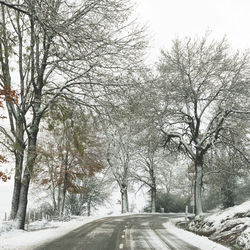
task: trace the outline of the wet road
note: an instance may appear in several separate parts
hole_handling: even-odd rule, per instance
[[[147,214],[143,215],[136,215],[117,217],[109,217],[92,222],[80,227],[61,238],[40,247],[35,250],[113,250],[146,250],[150,249],[161,250],[196,250],[200,249],[187,243],[177,236],[168,231],[169,230],[162,225],[175,215],[161,214]]]

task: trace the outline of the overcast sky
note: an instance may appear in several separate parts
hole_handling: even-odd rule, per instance
[[[212,31],[211,36],[219,39],[226,35],[233,47],[243,49],[250,48],[250,0],[134,0],[137,5],[137,12],[141,20],[149,26],[149,31],[152,39],[151,46],[155,48],[151,52],[151,57],[155,60],[159,54],[159,48],[169,48],[171,44],[171,41],[177,37],[181,38],[187,36],[195,36],[204,35],[208,30]]]

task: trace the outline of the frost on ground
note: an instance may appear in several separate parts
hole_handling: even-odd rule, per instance
[[[30,231],[16,230],[12,229],[13,225],[10,223],[4,223],[0,224],[0,249],[7,250],[30,250],[35,248],[42,244],[53,240],[64,235],[73,230],[85,224],[97,219],[101,218],[100,216],[98,217],[75,217],[70,221],[66,222],[52,221],[50,222],[45,220],[41,221],[37,221],[28,225],[28,230]]]
[[[246,249],[250,249],[250,201],[248,201],[236,206],[227,209],[207,216],[203,215],[195,218],[189,225],[189,230],[197,233],[197,234],[206,236],[210,239],[225,245],[238,247],[238,248],[246,250]]]
[[[216,243],[210,240],[206,237],[197,235],[193,233],[176,227],[174,224],[177,224],[175,223],[183,220],[183,218],[175,218],[177,219],[172,219],[172,220],[164,224],[164,226],[167,230],[170,233],[174,235],[178,238],[180,238],[184,241],[200,249],[205,250],[228,250],[230,249],[226,247]]]
[[[26,230],[15,230],[12,222],[0,222],[0,250],[30,250],[35,248],[45,243],[52,241],[57,238],[61,237],[66,234],[77,228],[95,220],[103,218],[109,216],[105,215],[107,216],[88,216],[90,217],[78,216],[72,217],[72,220],[68,221],[48,221],[46,220],[38,221],[28,224]],[[133,213],[128,213],[121,215],[117,213],[112,213],[110,216],[127,216]]]

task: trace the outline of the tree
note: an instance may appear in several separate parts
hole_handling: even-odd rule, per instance
[[[161,141],[157,137],[152,131],[144,131],[144,135],[137,139],[137,143],[135,144],[137,148],[137,154],[136,159],[133,163],[133,170],[132,175],[136,180],[141,182],[143,186],[144,184],[149,188],[150,196],[150,209],[152,213],[156,211],[156,204],[157,184],[159,184],[158,178],[160,174],[159,173],[162,166],[163,169],[162,162],[163,154],[161,145]]]
[[[84,110],[79,109],[78,107],[72,104],[73,106],[66,102],[61,101],[51,106],[50,111],[47,115],[46,124],[47,128],[45,132],[52,140],[48,142],[40,139],[40,146],[39,155],[37,159],[37,166],[34,172],[38,172],[36,179],[37,181],[51,190],[54,211],[60,216],[64,215],[65,211],[65,204],[67,197],[67,193],[78,194],[84,196],[88,193],[92,192],[83,180],[90,178],[93,179],[96,173],[100,172],[105,167],[101,152],[102,144],[96,134],[96,130],[90,115],[84,114]]]
[[[216,147],[217,143],[221,140],[222,132],[232,126],[232,120],[237,120],[249,114],[249,73],[249,54],[233,53],[225,39],[221,41],[210,41],[207,36],[203,38],[194,40],[188,38],[181,41],[177,39],[173,43],[173,47],[169,52],[163,51],[157,67],[159,75],[158,81],[155,85],[159,92],[158,97],[158,105],[156,109],[158,113],[158,117],[157,126],[164,135],[166,143],[172,142],[182,150],[192,159],[195,169],[195,181],[194,185],[195,205],[195,211],[196,215],[202,214],[202,182],[204,171],[204,157],[210,148]]]
[[[110,132],[107,140],[108,141],[107,154],[107,161],[113,176],[119,187],[121,195],[121,199],[122,213],[126,213],[129,212],[128,190],[131,174],[131,161],[134,154],[132,150],[130,140],[130,136],[127,132],[125,124],[125,128],[117,128],[117,132]]]
[[[41,121],[50,105],[54,103],[59,96],[63,96],[85,106],[96,108],[98,99],[103,92],[105,97],[109,89],[113,89],[121,83],[116,79],[123,71],[132,70],[137,67],[139,55],[143,48],[142,31],[133,25],[129,18],[131,8],[127,1],[121,0],[95,0],[79,1],[49,0],[43,1],[37,0],[11,1],[11,3],[0,1],[1,5],[7,8],[8,16],[2,17],[9,20],[4,27],[6,34],[11,34],[15,39],[12,47],[13,55],[18,61],[17,67],[19,76],[19,103],[8,108],[11,128],[21,147],[16,160],[20,167],[16,169],[17,178],[21,184],[14,196],[18,203],[16,215],[16,225],[20,230],[24,228],[28,191],[31,178],[35,164],[37,153],[37,139]],[[10,64],[14,65],[9,59],[10,48],[7,43],[8,39],[3,39],[5,59],[4,66],[6,79],[5,84],[14,85],[11,79]],[[22,170],[24,150],[28,150],[24,170]],[[27,137],[27,143],[24,143],[24,133]],[[9,135],[8,131],[4,134]]]
[[[230,207],[235,205],[237,201],[237,191],[239,190],[239,186],[241,186],[242,179],[249,175],[249,148],[247,135],[249,134],[247,121],[239,121],[238,123],[234,123],[234,125],[227,129],[222,132],[222,137],[219,144],[212,150],[208,153],[205,159],[204,163],[206,166],[205,173],[204,178],[205,176],[206,187],[208,188],[210,197],[215,194],[218,196],[214,198],[215,205],[221,205],[225,208]]]
[[[81,186],[85,187],[85,192],[80,194],[72,193],[69,194],[66,201],[69,208],[71,212],[77,212],[74,214],[78,215],[82,214],[86,211],[88,216],[90,216],[92,212],[93,209],[98,205],[104,205],[105,201],[107,201],[108,198],[110,194],[110,184],[109,177],[107,174],[107,172],[105,168],[102,172],[98,173],[93,176],[89,177],[86,176],[85,178],[81,179]]]

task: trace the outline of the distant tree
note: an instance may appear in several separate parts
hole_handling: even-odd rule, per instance
[[[226,130],[222,131],[222,137],[220,143],[211,151],[207,153],[204,163],[206,165],[205,172],[205,179],[207,188],[210,189],[212,185],[212,190],[209,191],[210,195],[217,193],[217,199],[215,198],[217,206],[222,204],[224,208],[230,207],[234,205],[237,199],[237,192],[239,188],[242,179],[249,176],[250,157],[249,152],[249,144],[247,136],[249,133],[249,129],[247,121],[242,121],[235,124]]]
[[[215,147],[222,137],[222,132],[234,124],[231,121],[240,119],[249,115],[249,54],[233,53],[225,39],[221,41],[211,41],[207,36],[203,38],[194,40],[188,38],[181,41],[177,39],[173,42],[173,46],[171,50],[167,52],[163,50],[157,67],[159,76],[158,80],[153,85],[158,92],[156,96],[158,102],[154,110],[158,114],[157,127],[164,134],[166,143],[173,143],[187,154],[194,163],[195,173],[194,193],[195,199],[195,211],[196,215],[202,214],[202,181],[204,173],[204,157],[210,149]]]
[[[96,173],[101,171],[105,166],[100,151],[102,144],[98,142],[98,138],[95,134],[94,127],[90,122],[90,117],[84,114],[84,110],[79,110],[76,106],[71,107],[64,102],[62,102],[52,106],[47,119],[47,126],[46,135],[54,139],[48,142],[42,140],[37,161],[38,165],[35,170],[40,174],[35,178],[41,181],[38,182],[47,186],[51,191],[54,209],[61,217],[64,213],[65,204],[67,193],[81,194],[85,195],[90,192],[89,187],[84,184],[83,180],[86,178],[93,178]]]
[[[144,131],[144,135],[140,136],[135,144],[135,146],[137,149],[136,159],[133,161],[132,165],[133,165],[131,174],[134,179],[142,183],[142,186],[146,186],[149,190],[150,196],[150,212],[156,212],[156,202],[157,184],[160,184],[158,179],[161,171],[161,167],[163,168],[164,162],[163,164],[162,158],[164,157],[163,153],[163,149],[161,143],[160,138],[155,135],[152,131]]]
[[[92,210],[98,206],[99,205],[104,205],[105,203],[108,199],[110,195],[110,182],[106,173],[107,172],[104,168],[104,171],[101,172],[90,177],[86,176],[80,180],[80,185],[85,188],[85,192],[80,193],[68,193],[67,197],[66,198],[66,206],[72,214],[78,215],[82,215],[86,212],[88,216],[90,216],[92,212]]]
[[[107,144],[108,142],[107,151],[107,161],[109,165],[110,170],[115,181],[118,185],[120,190],[121,195],[121,199],[122,213],[129,212],[129,206],[128,193],[129,183],[131,180],[131,160],[135,153],[131,143],[131,138],[128,132],[127,126],[120,125],[122,127],[114,129],[116,128],[112,127],[107,137]]]

